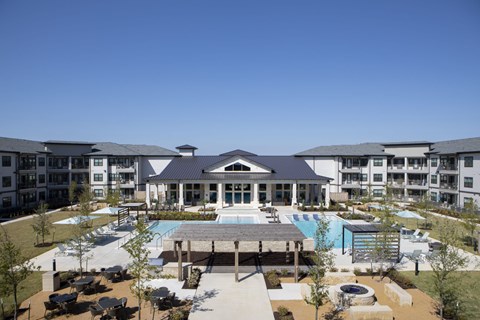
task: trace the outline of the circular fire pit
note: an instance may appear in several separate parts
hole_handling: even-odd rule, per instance
[[[333,300],[334,304],[339,305],[347,306],[368,305],[373,305],[375,302],[375,291],[371,288],[367,286],[355,283],[343,283],[333,287]]]

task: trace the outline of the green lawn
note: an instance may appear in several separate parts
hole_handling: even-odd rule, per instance
[[[462,272],[458,286],[461,296],[461,298],[464,302],[465,310],[465,319],[477,319],[480,314],[479,292],[478,288],[480,284],[480,271],[473,272]],[[421,290],[429,295],[433,298],[436,299],[433,289],[433,272],[421,271],[418,276],[415,276],[414,271],[410,271],[406,272],[400,272],[413,281],[414,284]]]
[[[25,300],[42,290],[42,276],[43,272],[37,272],[32,273],[28,278],[21,282],[21,286],[18,293],[17,298],[20,303]],[[4,303],[5,313],[8,314],[13,311],[13,295],[4,298]]]

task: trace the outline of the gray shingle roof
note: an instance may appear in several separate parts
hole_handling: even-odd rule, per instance
[[[118,143],[104,142],[94,144],[92,153],[85,154],[94,156],[97,155],[104,155],[127,156],[178,156],[178,153],[158,146],[148,145],[116,144]]]
[[[192,157],[182,157],[174,158],[164,170],[159,175],[148,177],[147,181],[176,180],[213,180],[230,178],[236,180],[240,179],[251,180],[328,180],[329,178],[317,175],[302,158],[298,158],[291,156],[244,156],[243,158],[250,160],[269,168],[272,168],[273,172],[269,173],[255,173],[251,172],[241,173],[237,172],[227,173],[212,173],[204,172],[204,169],[224,160],[231,158],[237,158],[237,156],[196,156]]]
[[[28,140],[3,137],[0,137],[0,151],[6,152],[21,153],[28,153],[33,154],[44,153],[48,153],[51,151],[45,150],[45,146],[41,142],[37,141]]]
[[[256,154],[242,150],[238,149],[232,151],[220,154],[220,156],[233,156],[237,155],[244,156],[256,156]]]
[[[182,145],[175,148],[179,150],[186,149],[192,149],[197,150],[197,147],[192,146],[187,144],[184,145]]]
[[[363,144],[349,145],[341,145],[325,146],[321,146],[314,148],[295,154],[295,156],[368,156],[377,155],[388,156],[392,155],[384,152],[384,146],[379,143],[361,143]]]
[[[432,145],[432,149],[429,153],[446,154],[466,153],[473,152],[480,152],[480,136],[475,138],[471,138],[454,140],[444,141],[437,142]]]
[[[46,144],[64,144],[73,145],[93,145],[96,143],[89,142],[77,141],[73,141],[55,140],[50,140],[43,142]]]

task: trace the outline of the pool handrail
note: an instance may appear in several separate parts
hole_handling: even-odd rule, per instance
[[[157,238],[155,246],[156,249],[158,249],[158,244],[159,240],[162,240],[162,247],[163,245],[163,241],[164,237],[170,236],[180,225],[176,225],[178,226],[173,227],[162,234],[157,233],[155,233],[160,235],[159,238]]]

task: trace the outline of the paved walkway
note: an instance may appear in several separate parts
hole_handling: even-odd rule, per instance
[[[234,274],[230,273],[226,274],[208,274],[203,274],[193,302],[193,307],[189,317],[190,320],[202,320],[223,319],[234,320],[238,319],[261,320],[272,320],[274,319],[268,294],[264,280],[263,275],[259,274],[239,274],[241,282],[235,283]]]

